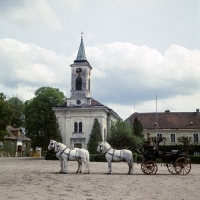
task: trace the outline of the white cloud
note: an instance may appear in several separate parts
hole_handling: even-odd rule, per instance
[[[44,86],[59,87],[64,90],[66,85],[66,79],[71,77],[66,75],[70,73],[70,68],[69,66],[71,58],[67,58],[63,55],[57,55],[55,52],[41,48],[34,44],[25,44],[21,42],[11,39],[4,39],[0,41],[0,58],[1,56],[0,65],[1,71],[0,75],[1,81],[1,88],[13,88],[13,93],[8,95],[16,94],[16,93],[23,92],[23,90],[29,94],[25,96],[30,96],[30,93],[33,92],[33,89]]]
[[[5,1],[1,3],[2,5],[0,9],[0,16],[5,20],[17,24],[21,25],[19,26],[38,25],[36,24],[44,25],[44,24],[53,28],[57,30],[62,30],[62,25],[61,21],[57,18],[56,14],[49,5],[48,3],[42,0],[36,0],[32,1],[28,0],[19,0],[14,2],[12,1]]]
[[[118,104],[120,110],[120,105],[124,105],[120,112],[125,112],[125,107],[130,110],[129,106],[133,107],[134,101],[145,111],[149,110],[154,111],[155,109],[150,106],[148,102],[154,101],[157,93],[160,98],[160,102],[166,100],[163,104],[163,111],[170,108],[175,109],[172,102],[179,101],[176,105],[176,107],[181,109],[185,106],[179,106],[181,100],[177,97],[181,96],[183,101],[189,96],[200,92],[200,67],[200,51],[187,49],[177,45],[171,45],[163,55],[156,50],[144,45],[140,46],[137,46],[130,43],[114,43],[110,44],[102,44],[92,48],[91,47],[86,49],[87,57],[94,69],[92,75],[92,93],[94,97],[106,104]],[[197,106],[197,99],[195,99],[196,104],[192,104]],[[114,107],[118,109],[118,105]]]
[[[159,103],[159,111],[169,110],[174,111],[194,110],[198,108],[200,89],[200,51],[192,50],[176,45],[172,45],[162,54],[156,50],[144,45],[138,46],[131,43],[118,43],[100,44],[95,47],[90,47],[85,49],[87,58],[93,68],[91,85],[92,91],[92,97],[111,108],[116,112],[124,119],[134,111],[135,104],[135,111],[142,112],[155,112],[155,96],[158,95]],[[64,54],[58,55],[53,51],[42,48],[33,43],[28,44],[8,38],[0,40],[0,66],[1,70],[0,77],[1,78],[0,91],[8,95],[17,94],[21,96],[25,99],[30,99],[37,88],[44,86],[57,87],[69,97],[71,84],[71,71],[69,66],[76,59],[77,51],[66,57]]]

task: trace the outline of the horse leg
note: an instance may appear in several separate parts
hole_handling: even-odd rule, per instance
[[[128,162],[129,170],[128,174],[133,174],[133,162],[131,160]]]
[[[133,166],[134,162],[133,159],[133,155],[132,155],[128,156],[128,157],[124,159],[127,163],[129,167],[128,175],[129,174],[133,174]]]
[[[60,166],[61,168],[60,173],[64,172],[63,171],[63,159],[61,158],[59,158],[60,162]]]
[[[78,168],[76,172],[77,173],[81,173],[82,167],[82,163],[79,159],[77,160],[78,164]]]
[[[67,159],[63,159],[63,160],[64,165],[63,163],[64,167],[63,173],[67,173]]]
[[[111,161],[107,160],[108,162],[108,174],[110,174],[112,170],[111,169]]]

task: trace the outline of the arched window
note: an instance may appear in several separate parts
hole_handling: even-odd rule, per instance
[[[74,132],[78,132],[78,123],[76,121],[74,124]]]
[[[82,122],[79,122],[79,132],[82,132]]]
[[[82,90],[82,79],[79,75],[76,79],[76,90]]]

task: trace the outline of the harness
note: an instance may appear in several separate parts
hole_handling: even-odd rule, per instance
[[[76,156],[77,154],[77,149],[76,151],[75,156],[70,155],[71,150],[72,150],[74,149],[70,149],[69,152],[70,153],[63,152],[68,148],[64,149],[62,153],[63,153],[67,155],[68,155],[68,159],[67,159],[68,161],[70,156],[75,158],[79,158]]]
[[[106,150],[108,151],[104,153],[104,155],[108,154],[112,156],[112,161],[113,159],[113,157],[121,158],[121,154],[122,150],[120,150],[120,156],[115,155],[114,153],[116,149],[113,150],[113,153],[109,153],[109,151],[111,148],[110,146],[110,149]]]

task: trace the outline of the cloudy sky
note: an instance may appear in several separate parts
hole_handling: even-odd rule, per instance
[[[172,112],[195,112],[200,106],[200,0],[104,0],[98,1],[90,0],[0,0],[0,91],[8,97],[19,95],[24,101],[32,98],[36,89],[44,86],[55,87],[63,91],[68,98],[70,97],[71,71],[70,65],[76,58],[80,42],[81,32],[85,32],[83,36],[87,59],[93,67],[91,85],[92,97],[116,111],[124,120],[134,112],[156,112],[156,95],[157,97],[157,112],[163,112],[168,109]]]

